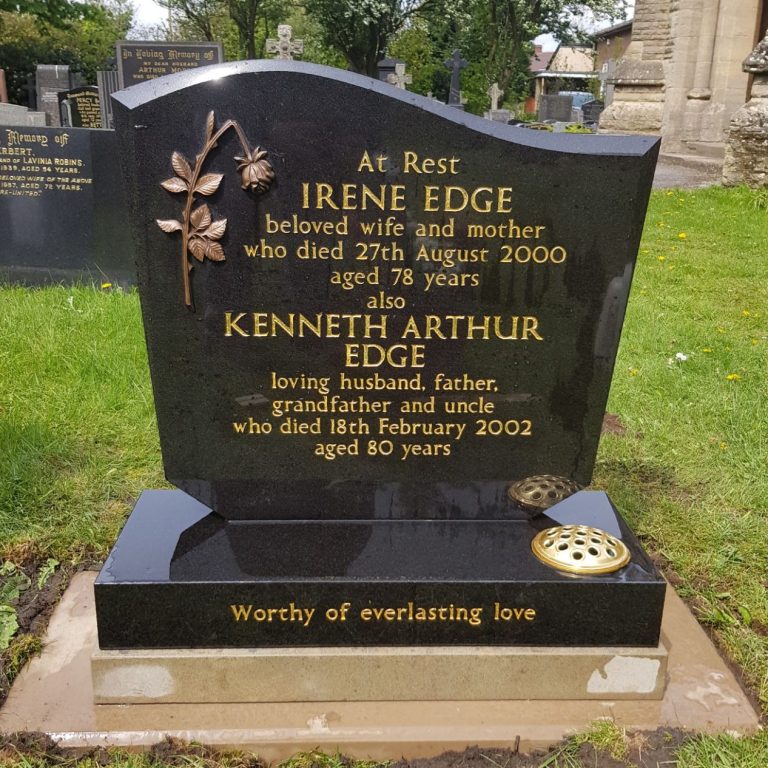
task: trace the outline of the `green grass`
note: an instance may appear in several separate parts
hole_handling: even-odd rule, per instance
[[[626,425],[626,435],[607,435],[601,442],[594,486],[605,488],[652,550],[664,558],[679,579],[678,588],[736,663],[768,712],[768,409],[765,388],[768,360],[768,215],[750,190],[713,188],[691,192],[657,192],[652,197],[608,407]],[[163,485],[163,481],[137,296],[85,287],[31,290],[0,288],[0,537],[6,556],[26,547],[68,563],[92,553],[105,554],[135,497],[143,488]],[[686,745],[679,755],[682,768],[710,765],[768,765],[768,743],[764,734],[751,739],[702,738]]]
[[[682,580],[678,590],[695,605],[700,619],[713,627],[721,644],[741,667],[768,713],[768,414],[765,386],[768,360],[768,212],[754,208],[750,191],[714,188],[693,192],[656,193],[650,207],[608,406],[628,428],[625,436],[606,436],[601,442],[595,483],[606,488],[637,531],[647,539],[652,549],[666,558]],[[683,361],[674,358],[678,352],[688,357]]]
[[[68,561],[85,553],[105,553],[113,541],[132,499],[144,487],[156,486],[162,482],[158,442],[137,296],[106,292],[87,287],[32,290],[5,287],[0,290],[0,508],[0,542],[7,546],[31,541],[41,552]]]
[[[678,768],[765,768],[768,764],[768,733],[763,732],[750,739],[740,739],[730,735],[726,735],[695,738],[682,746],[677,755]]]

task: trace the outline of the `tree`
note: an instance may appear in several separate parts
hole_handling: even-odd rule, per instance
[[[441,73],[442,63],[435,54],[435,44],[430,35],[428,26],[425,21],[421,19],[402,30],[389,44],[387,50],[388,54],[395,58],[404,60],[413,79],[411,90],[422,95],[440,90],[439,82],[445,79]]]
[[[178,25],[185,25],[191,33],[191,37],[211,41],[216,40],[215,32],[216,20],[222,15],[223,3],[219,0],[157,0],[158,4],[170,10]]]
[[[223,40],[228,58],[256,58],[263,54],[266,38],[275,33],[277,24],[282,21],[286,13],[286,0],[157,0],[160,4],[172,11],[176,25],[174,37],[184,39]],[[231,42],[232,36],[237,40]]]
[[[106,68],[108,60],[114,56],[116,41],[124,39],[131,26],[133,11],[129,3],[124,0],[107,0],[78,22],[56,28],[40,23],[40,19],[28,14],[0,13],[0,58],[8,78],[9,98],[16,103],[27,103],[25,88],[27,76],[35,72],[37,63],[55,63],[68,64],[73,71],[81,73],[88,82],[95,83],[97,70]]]
[[[533,48],[532,41],[540,34],[549,32],[567,44],[584,39],[584,31],[579,25],[585,16],[595,19],[613,19],[623,17],[627,0],[584,0],[578,3],[567,0],[433,0],[419,9],[418,20],[409,20],[389,45],[389,52],[405,60],[414,77],[414,89],[423,93],[430,89],[440,99],[446,99],[449,75],[443,64],[456,47],[470,64],[462,73],[462,89],[468,111],[480,113],[490,106],[487,90],[496,81],[505,93],[505,101],[510,104],[523,99],[529,88],[529,58]],[[426,85],[431,72],[431,87]]]
[[[608,19],[625,18],[627,0],[584,0],[577,2],[566,0],[467,0],[470,21],[464,37],[467,56],[474,61],[483,62],[488,87],[495,80],[503,90],[519,87],[521,70],[527,70],[527,61],[531,48],[531,41],[541,33],[550,33],[562,40],[569,41],[578,35],[578,21],[588,13],[596,19]]]
[[[35,18],[41,25],[59,28],[66,26],[68,22],[89,17],[98,12],[98,6],[84,2],[78,2],[74,0],[0,0],[0,13],[5,12],[12,14],[24,14]]]
[[[351,70],[376,77],[377,73],[376,63],[384,56],[389,41],[414,17],[425,10],[435,0],[304,0],[306,11],[320,26],[325,44],[338,50],[345,58]]]

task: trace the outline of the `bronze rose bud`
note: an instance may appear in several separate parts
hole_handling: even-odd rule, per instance
[[[275,177],[273,167],[266,158],[268,152],[257,146],[250,154],[246,153],[244,157],[234,158],[239,162],[238,169],[241,175],[241,186],[244,190],[249,188],[258,193],[266,193]]]

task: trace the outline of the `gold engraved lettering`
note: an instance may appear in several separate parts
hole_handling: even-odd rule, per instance
[[[468,224],[467,231],[468,237],[481,239],[498,237],[504,239],[537,239],[541,237],[542,231],[546,229],[546,226],[540,225],[520,225],[516,223],[514,219],[509,219],[505,222],[497,224]],[[498,211],[508,213],[509,211]]]
[[[535,620],[537,612],[535,608],[510,607],[506,607],[495,601],[494,606],[494,621],[503,621],[507,622],[514,621],[524,621],[531,622]]]
[[[374,167],[372,163],[368,152],[365,151],[357,168],[357,172],[361,172],[364,170],[370,172],[374,172]]]
[[[449,158],[445,157],[435,158],[420,158],[416,152],[410,151],[405,151],[403,157],[403,173],[428,174],[457,174],[456,165],[460,162],[459,158],[453,157]]]
[[[527,341],[529,332],[537,341],[543,341],[543,337],[537,332],[538,324],[538,318],[530,316],[525,316],[523,319],[523,327],[522,338]]]
[[[260,338],[284,335],[291,337],[341,338],[386,339],[388,330],[388,315],[317,313],[313,318],[300,313],[289,313],[283,317],[274,313],[262,312],[243,312],[235,313],[229,311],[224,313],[224,337],[231,337],[235,334],[240,336]]]
[[[509,213],[511,209],[512,187],[492,187],[480,186],[469,191],[463,187],[454,185],[439,186],[431,185],[425,185],[423,211],[428,212],[446,212],[450,213],[461,212],[468,207],[479,213]]]
[[[224,337],[231,337],[233,330],[241,336],[247,337],[249,334],[237,325],[238,321],[245,317],[246,313],[242,312],[238,313],[237,317],[232,318],[232,312],[225,312],[225,326]]]
[[[405,606],[391,607],[372,606],[363,608],[359,611],[359,617],[364,622],[412,622],[423,623],[447,622],[464,623],[474,627],[481,626],[484,608],[477,606],[458,606],[453,604],[438,606],[421,606],[409,601]]]
[[[360,367],[369,368],[378,367],[385,364],[395,368],[420,368],[425,366],[425,345],[421,344],[408,345],[404,344],[397,344],[386,347],[375,344],[346,344],[345,367]]]
[[[404,185],[382,184],[376,189],[363,184],[344,183],[337,187],[325,182],[317,182],[313,184],[305,182],[302,185],[302,208],[307,209],[313,207],[317,209],[329,208],[335,210],[366,210],[377,209],[383,211],[406,211],[405,200],[405,193],[406,189]]]

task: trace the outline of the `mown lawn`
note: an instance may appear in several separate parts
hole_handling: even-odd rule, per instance
[[[761,198],[745,189],[713,188],[691,192],[661,191],[652,196],[608,409],[617,415],[627,432],[603,437],[593,486],[606,489],[651,550],[667,564],[667,573],[734,661],[768,713],[768,409],[764,388],[768,369],[768,211],[759,206]],[[40,290],[0,287],[0,555],[10,562],[33,553],[42,563],[47,557],[65,564],[105,555],[140,489],[164,485],[137,296],[107,289],[58,287]],[[768,765],[768,746],[763,736],[740,743],[705,738],[680,755],[680,765]],[[744,750],[751,755],[705,762],[708,750]]]

